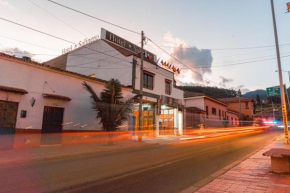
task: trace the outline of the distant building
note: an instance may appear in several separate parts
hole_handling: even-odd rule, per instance
[[[240,100],[239,97],[232,97],[230,98],[219,98],[217,99],[227,104],[228,105],[228,109],[239,113],[240,115],[240,108],[239,99],[241,103],[241,125],[244,126],[248,125],[252,125],[254,120],[255,106],[254,100],[250,98],[240,97]],[[239,114],[238,116],[240,116]]]
[[[248,120],[253,120],[254,116],[254,110],[255,112],[254,105],[254,100],[249,98],[241,97],[240,96],[241,106],[241,112],[244,116],[243,117]],[[231,109],[237,112],[240,112],[239,101],[239,97],[232,97],[230,98],[218,98],[218,100],[223,102],[227,104],[229,109]]]
[[[206,127],[217,127],[234,126],[238,126],[238,116],[237,112],[229,109],[227,109],[227,104],[220,101],[214,98],[204,95],[204,94],[185,91],[184,95],[185,113],[185,129],[198,128],[200,127],[200,124],[202,124]]]

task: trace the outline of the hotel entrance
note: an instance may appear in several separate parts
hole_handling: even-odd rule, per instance
[[[174,108],[165,106],[166,107],[162,107],[161,114],[159,116],[159,130],[160,134],[164,135],[169,134],[173,134],[174,132]]]
[[[143,125],[142,130],[143,134],[151,136],[154,136],[155,134],[155,126],[154,128],[155,122],[155,104],[149,103],[143,103],[142,110],[142,123]],[[139,103],[135,103],[134,106],[134,115],[136,119],[135,130],[136,131],[138,131],[139,123]]]
[[[162,95],[161,94],[161,99],[160,103],[157,108],[158,109],[159,119],[159,134],[162,135],[178,135],[182,134],[183,127],[182,112],[182,102],[181,100],[166,96]]]

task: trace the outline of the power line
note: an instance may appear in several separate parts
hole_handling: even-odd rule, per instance
[[[45,47],[37,44],[31,43],[24,41],[12,38],[0,35],[0,37],[1,37],[12,40],[20,42],[31,45],[39,47],[50,50],[54,51],[61,52],[60,50],[56,50],[52,48]]]
[[[230,64],[221,65],[217,66],[196,66],[196,68],[205,68],[220,67],[227,66],[238,65],[252,63],[258,62],[271,60],[276,59],[278,58],[275,57],[273,58],[272,58],[260,60],[251,61],[238,63]],[[279,58],[283,58],[290,57],[290,55],[285,55],[287,56],[282,56]]]
[[[53,37],[60,40],[72,43],[73,44],[77,44],[73,42],[72,42],[56,36],[43,32],[27,26],[21,24],[15,23],[17,22],[12,22],[12,21],[1,18],[0,19],[1,19],[12,23],[19,26],[29,29],[48,36]],[[129,61],[123,59],[112,56],[100,51],[98,51],[94,49],[87,47],[87,45],[85,45],[82,47],[96,52],[101,53],[105,55],[110,56],[117,59],[127,62]]]
[[[97,70],[101,69],[99,70],[106,69],[111,69],[109,70],[115,69],[119,69],[117,70],[121,69],[125,69],[130,68],[132,67],[128,67],[116,68],[104,68],[90,67],[79,67],[77,68],[81,68],[94,69],[99,69]]]
[[[18,25],[31,30],[36,31],[36,32],[41,33],[48,36],[64,41],[70,43],[75,44],[75,43],[64,39],[50,34],[37,30],[21,24],[5,19],[0,17],[0,19],[7,22],[12,23],[16,25]]]
[[[65,8],[76,12],[89,17],[100,21],[111,25],[122,29],[125,30],[126,30],[133,33],[140,35],[140,33],[129,29],[118,25],[112,23],[96,17],[85,13],[69,7],[56,2],[51,0],[47,0],[50,2]]]
[[[103,59],[100,59],[85,63],[74,65],[69,65],[72,67],[78,67],[83,65],[90,64],[96,62],[98,62],[106,60],[110,58],[112,58],[117,55],[122,54],[120,53],[117,54],[113,56],[108,57]],[[129,62],[128,60],[127,62]],[[108,63],[107,61],[106,63]],[[117,64],[116,62],[115,64]]]
[[[36,54],[28,52],[27,53],[23,52],[11,51],[13,50],[9,51],[11,50],[0,50],[2,52],[14,53],[23,54],[37,55],[42,55],[53,56],[57,56],[59,55],[47,54]]]
[[[266,58],[270,56],[276,56],[274,55],[269,55],[267,56],[263,56],[251,58],[240,60],[236,60],[239,61],[245,61],[253,59],[264,58]],[[216,63],[214,64],[225,64],[230,63],[231,65],[232,61],[228,62]],[[205,64],[202,66],[194,66],[197,67],[202,67],[209,66]],[[289,54],[290,52],[286,52],[283,54]],[[197,62],[198,61],[193,61],[193,63]],[[223,66],[225,65],[220,65]],[[214,67],[213,65],[212,67]]]
[[[58,20],[64,24],[68,26],[72,29],[76,31],[86,37],[88,36],[86,35],[72,26],[62,20],[51,13],[38,5],[34,2],[30,0],[27,0],[30,2],[47,13]]]
[[[275,47],[275,45],[268,45],[266,46],[261,46],[245,47],[229,48],[205,48],[208,50],[212,50],[216,51],[221,50],[221,51],[226,50],[236,50],[253,49],[257,49],[271,47]],[[146,44],[150,46],[155,46],[165,48],[182,49],[195,49],[202,50],[204,49],[199,49],[195,47],[179,47],[165,46],[161,46],[156,44],[152,42],[155,45],[150,44]],[[286,43],[288,44],[282,44],[279,46],[289,46],[290,44],[290,43]]]
[[[219,86],[221,86],[221,85],[215,82],[210,80],[211,79],[204,78],[203,75],[197,72],[188,66],[183,63],[175,57],[170,54],[162,48],[160,47],[151,40],[152,39],[147,38],[147,39],[160,49],[171,57],[177,61],[181,64],[185,66],[189,69],[196,74],[200,76],[206,80],[215,84]]]

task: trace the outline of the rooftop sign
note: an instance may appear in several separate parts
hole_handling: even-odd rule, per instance
[[[120,37],[113,33],[102,28],[101,31],[101,39],[104,39],[114,43],[120,46],[137,54],[139,53],[140,55],[141,51],[141,48],[138,46]],[[156,61],[156,55],[155,55],[152,53],[145,50],[144,49],[145,57],[150,58],[151,58],[153,57],[153,61]]]

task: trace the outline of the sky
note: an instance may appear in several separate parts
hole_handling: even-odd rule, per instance
[[[57,2],[110,22],[138,32],[144,31],[145,35],[159,45],[170,54],[178,58],[183,64],[181,64],[148,41],[145,45],[145,49],[154,53],[159,57],[181,68],[181,74],[175,76],[180,85],[201,85],[222,87],[236,90],[241,89],[243,93],[254,90],[279,85],[279,80],[277,71],[277,64],[270,0],[184,0],[180,1],[174,0],[125,0],[121,1],[115,0],[54,0]],[[129,41],[139,45],[141,36],[80,14],[56,5],[46,0],[0,0],[0,17],[25,25],[73,42],[77,42],[100,34],[102,27]],[[16,55],[22,53],[29,55],[36,61],[44,62],[61,54],[61,50],[70,46],[71,44],[15,25],[0,19],[0,50]],[[282,64],[282,69],[290,72],[290,13],[286,13],[286,4],[289,0],[274,0]],[[283,72],[284,83],[289,87],[289,80],[287,72]],[[184,64],[193,69],[198,75],[183,65]]]

